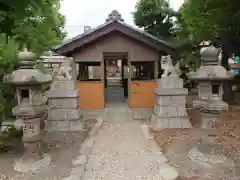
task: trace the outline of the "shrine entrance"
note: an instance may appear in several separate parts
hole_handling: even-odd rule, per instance
[[[119,53],[103,53],[104,61],[104,81],[105,101],[106,103],[111,102],[123,102],[127,100],[128,98],[128,89],[129,71],[127,57],[128,53],[121,53],[117,52]]]

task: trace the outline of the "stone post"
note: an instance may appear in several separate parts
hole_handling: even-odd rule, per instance
[[[192,126],[188,118],[186,110],[186,101],[185,97],[188,93],[187,89],[183,88],[183,80],[178,77],[175,67],[172,66],[172,64],[169,64],[165,67],[165,71],[161,79],[157,81],[157,87],[155,91],[156,93],[157,102],[154,109],[154,112],[151,119],[153,129],[158,130],[166,128],[191,128]]]
[[[80,108],[79,90],[75,89],[75,84],[73,80],[69,77],[65,77],[62,75],[67,74],[68,74],[68,67],[66,66],[62,66],[62,68],[57,72],[59,72],[57,76],[56,75],[55,80],[51,86],[50,91],[47,92],[48,99],[50,110],[49,108],[49,112],[46,129],[48,131],[74,131],[81,130],[82,128],[82,112]],[[67,65],[67,62],[63,64]]]

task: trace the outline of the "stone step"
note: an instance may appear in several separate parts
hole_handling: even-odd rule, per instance
[[[108,95],[110,96],[106,96],[106,101],[110,102],[123,101],[124,100],[124,96],[113,96],[115,95],[112,96]]]
[[[121,86],[122,84],[122,80],[120,79],[107,79],[107,84],[110,86],[114,86],[118,85]]]
[[[108,91],[110,92],[105,92],[105,96],[124,96],[124,92],[122,91]]]
[[[124,88],[120,87],[108,87],[106,88],[105,89],[105,94],[119,94],[124,93]]]
[[[115,86],[111,86],[106,88],[105,89],[105,97],[106,101],[111,102],[125,101],[124,100],[124,88]]]

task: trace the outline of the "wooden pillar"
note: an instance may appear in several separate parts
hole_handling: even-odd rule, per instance
[[[154,79],[158,79],[158,73],[159,69],[158,65],[158,61],[157,59],[154,63]]]
[[[100,56],[101,60],[101,81],[104,82],[104,89],[106,86],[106,78],[105,80],[106,76],[105,78],[106,71],[105,73],[106,69],[105,66],[106,66],[103,53],[102,52]]]
[[[129,72],[129,76],[128,79],[129,77],[129,82],[131,82],[132,72],[131,62],[128,58],[128,62]]]
[[[77,70],[78,72],[77,67],[76,61],[73,57],[72,62],[72,73],[71,71],[72,80],[75,81],[77,80]]]

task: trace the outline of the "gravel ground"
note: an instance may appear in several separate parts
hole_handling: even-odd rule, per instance
[[[223,154],[235,161],[235,168],[232,170],[226,168],[218,167],[210,169],[198,164],[193,162],[188,159],[188,153],[190,149],[196,145],[199,141],[202,134],[205,132],[199,128],[201,120],[201,117],[198,111],[193,109],[188,111],[189,118],[190,118],[194,128],[192,129],[167,129],[160,132],[152,132],[159,146],[162,147],[171,164],[180,172],[180,176],[178,180],[203,180],[203,177],[209,174],[209,175],[216,174],[205,179],[212,180],[218,179],[221,180],[240,180],[240,116],[240,106],[230,107],[229,112],[223,113],[221,115],[217,122],[218,142],[223,145],[221,150]]]
[[[83,142],[91,128],[91,127],[95,122],[94,120],[90,120],[89,123],[86,123],[87,129],[89,131],[65,132],[47,132],[44,137],[43,146],[44,152],[48,154],[52,159],[51,164],[46,167],[35,173],[27,172],[29,173],[19,173],[13,170],[14,161],[20,159],[22,152],[18,150],[19,151],[13,151],[6,154],[0,154],[0,180],[59,180],[63,178],[68,177],[72,167],[73,167],[72,163],[72,159],[76,158],[82,142]]]
[[[146,144],[142,136],[140,126],[140,122],[131,120],[133,121],[108,121],[104,123],[96,138],[95,144],[91,155],[88,164],[88,170],[85,175],[84,180],[143,180],[141,179],[150,180],[160,180],[158,169],[152,158],[151,154],[148,152]],[[120,115],[119,119],[122,117]]]

